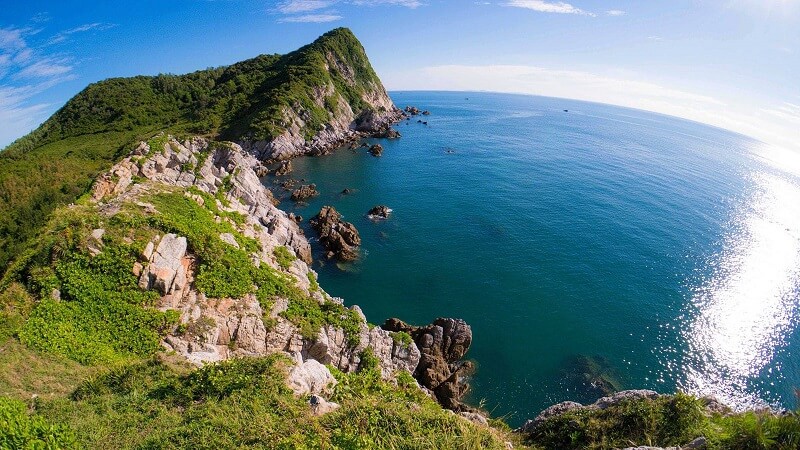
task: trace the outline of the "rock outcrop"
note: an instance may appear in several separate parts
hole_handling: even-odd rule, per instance
[[[324,206],[318,214],[310,220],[311,226],[318,232],[320,241],[327,251],[326,256],[329,259],[335,258],[341,261],[352,261],[358,259],[359,255],[358,248],[361,243],[361,238],[357,230],[353,224],[342,220],[342,216],[332,206]]]
[[[277,176],[281,176],[286,175],[292,172],[293,171],[293,167],[292,166],[291,161],[282,161],[277,169],[276,168],[275,175]]]
[[[181,291],[185,287],[187,279],[187,270],[191,261],[185,258],[187,247],[187,241],[185,237],[179,237],[174,234],[166,234],[159,242],[157,246],[153,252],[153,242],[148,243],[143,255],[148,260],[148,264],[142,271],[139,281],[139,287],[146,290],[154,288],[162,295],[171,294],[176,291]]]
[[[325,392],[331,387],[336,385],[336,380],[326,366],[313,359],[309,359],[304,361],[300,361],[290,371],[287,378],[287,383],[290,389],[297,395],[320,394]]]
[[[368,211],[367,216],[372,219],[386,219],[391,215],[392,209],[387,206],[383,205],[379,205],[372,208]]]
[[[398,319],[388,319],[382,327],[386,331],[408,333],[416,344],[422,354],[419,364],[413,374],[418,381],[420,385],[432,391],[440,404],[446,408],[456,411],[469,411],[473,409],[464,404],[460,400],[469,388],[463,377],[474,369],[473,365],[468,361],[462,361],[472,342],[472,334],[471,327],[462,320],[449,318],[438,318],[430,325],[422,327],[412,326]]]
[[[304,201],[308,199],[319,195],[315,184],[310,184],[308,185],[302,185],[298,188],[293,191],[290,198],[294,201]]]
[[[526,421],[516,432],[531,436],[541,432],[543,425],[549,420],[559,416],[577,411],[602,411],[630,401],[652,401],[664,397],[672,397],[668,395],[662,395],[650,390],[629,390],[618,392],[612,395],[601,398],[589,405],[583,405],[577,402],[567,401],[553,405],[544,410],[533,419]],[[703,399],[704,413],[709,415],[732,412],[729,408],[723,406],[715,399],[708,397]],[[700,437],[681,447],[671,447],[668,449],[697,449],[704,448],[706,444],[705,438]],[[630,447],[630,449],[661,449],[656,447]]]
[[[383,151],[383,147],[379,144],[374,144],[369,147],[369,148],[368,152],[373,156],[378,157],[382,156]]]

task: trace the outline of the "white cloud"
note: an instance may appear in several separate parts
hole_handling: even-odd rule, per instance
[[[370,7],[381,6],[400,6],[414,9],[424,4],[419,0],[286,0],[279,4],[275,10],[284,16],[278,19],[278,23],[321,23],[330,22],[342,19],[343,17],[337,10],[333,9],[334,6],[339,5],[370,6]],[[332,8],[327,11],[321,11],[328,8]]]
[[[284,23],[323,23],[336,21],[342,19],[343,17],[339,15],[335,14],[305,14],[307,15],[292,16],[286,17],[279,19],[279,22]]]
[[[0,129],[0,150],[15,139],[35,129],[49,114],[50,105],[45,103],[30,103],[29,99],[51,86],[51,82],[37,85],[18,87],[0,86],[0,121],[3,125]]]
[[[568,3],[560,2],[549,2],[541,0],[510,0],[505,4],[508,6],[528,9],[539,12],[551,13],[584,15],[591,16],[595,16],[595,14],[576,7]]]
[[[109,29],[112,25],[100,23],[89,23],[59,33],[48,40],[38,35],[43,29],[8,27],[0,27],[0,125],[0,148],[33,129],[52,112],[52,105],[37,100],[37,96],[53,86],[74,78],[74,57],[62,52],[54,53],[49,44],[65,41],[72,34],[88,31]],[[47,15],[39,15],[33,19],[34,23],[46,21]]]
[[[622,10],[618,10],[614,9],[616,10],[610,10],[606,11],[606,15],[613,16],[622,16],[628,14],[624,11]]]
[[[58,58],[46,57],[24,67],[15,74],[15,78],[40,78],[53,77],[70,73],[73,68],[66,58]]]
[[[284,14],[293,14],[314,11],[326,8],[332,5],[335,2],[331,0],[289,0],[278,5],[278,11]]]
[[[48,44],[53,44],[60,43],[66,41],[69,36],[73,34],[78,33],[84,32],[92,30],[103,31],[114,27],[114,24],[94,23],[89,23],[76,27],[72,29],[63,31],[53,36],[48,42]]]
[[[392,90],[437,90],[468,91],[481,90],[539,95],[584,100],[642,109],[684,118],[724,128],[748,135],[769,143],[796,148],[800,148],[800,105],[789,103],[763,109],[734,100],[720,99],[637,79],[632,75],[626,77],[610,76],[587,72],[520,65],[492,65],[480,66],[458,65],[442,65],[389,74],[384,77],[385,84]]]
[[[401,6],[411,8],[416,8],[422,5],[422,2],[418,0],[352,0],[351,3],[358,5],[373,6],[384,5],[388,5]]]

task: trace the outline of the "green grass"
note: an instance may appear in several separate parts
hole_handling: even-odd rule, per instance
[[[399,332],[395,332],[391,333],[393,341],[398,344],[405,348],[409,347],[413,342],[413,338],[406,332],[401,331]]]
[[[708,439],[708,449],[797,449],[800,445],[800,420],[796,415],[781,417],[766,413],[748,412],[726,416],[706,414],[700,399],[682,394],[663,396],[653,400],[629,400],[603,410],[584,410],[573,411],[547,420],[527,443],[545,448],[576,449],[608,449],[643,445],[664,447],[683,445],[702,435]]]
[[[285,385],[285,374],[289,363],[285,358],[275,355],[270,357],[233,360],[188,372],[172,367],[155,358],[111,369],[82,383],[71,396],[35,402],[30,416],[73,431],[80,445],[87,448],[328,448],[407,448],[411,449],[448,448],[505,448],[500,433],[473,425],[443,410],[414,386],[400,382],[398,387],[382,381],[373,370],[344,375],[334,370],[339,382],[331,397],[342,405],[339,410],[321,417],[312,417],[306,398],[295,397]]]
[[[289,252],[289,250],[284,246],[278,246],[273,249],[273,253],[279,266],[286,270],[288,269],[297,258]]]

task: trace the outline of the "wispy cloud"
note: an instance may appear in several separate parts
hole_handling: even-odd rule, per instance
[[[109,29],[114,27],[114,24],[96,23],[89,23],[67,30],[61,32],[53,36],[48,42],[48,44],[54,44],[63,42],[67,40],[71,35],[92,30],[101,31]]]
[[[336,2],[332,0],[289,0],[291,1],[286,1],[278,5],[277,10],[284,14],[290,14],[305,13],[326,8],[334,4]]]
[[[511,0],[506,3],[507,6],[522,8],[545,13],[571,14],[591,16],[595,16],[595,14],[576,7],[568,3],[562,2],[549,2],[541,0]]]
[[[337,7],[342,5],[375,7],[380,6],[396,6],[409,8],[413,9],[423,5],[422,0],[284,0],[278,4],[274,11],[284,16],[276,20],[280,23],[319,23],[330,22],[342,19],[343,15],[339,12]]]
[[[73,66],[69,64],[69,59],[63,58],[46,57],[33,62],[33,63],[22,68],[15,74],[15,78],[45,78],[59,76],[68,74],[72,71]]]
[[[611,16],[622,16],[627,14],[626,11],[614,9],[612,10],[610,10],[606,11],[606,15]]]
[[[113,25],[98,23],[89,23],[59,32],[48,39],[41,24],[48,21],[48,14],[40,14],[31,19],[33,26],[21,27],[10,26],[0,27],[0,125],[0,149],[15,139],[33,129],[52,112],[52,105],[39,99],[39,95],[56,85],[76,78],[75,68],[79,62],[61,47],[57,52],[52,44],[66,41],[71,35],[92,30],[105,30]]]
[[[362,6],[371,6],[388,5],[401,6],[411,8],[416,8],[422,5],[422,2],[417,0],[352,0],[351,4]]]
[[[336,21],[342,19],[343,17],[339,15],[335,14],[306,14],[304,15],[290,16],[279,19],[278,21],[282,23],[323,23]]]

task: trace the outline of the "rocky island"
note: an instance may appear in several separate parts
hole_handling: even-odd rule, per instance
[[[298,225],[299,217],[281,210],[260,177],[272,166],[280,176],[292,172],[291,158],[326,153],[366,137],[398,138],[390,126],[404,115],[390,100],[358,41],[348,29],[336,29],[288,55],[264,55],[230,66],[188,74],[108,80],[90,85],[36,130],[0,152],[0,180],[17,190],[0,198],[5,214],[0,225],[0,259],[6,267],[0,283],[0,447],[63,448],[617,448],[651,444],[688,448],[760,448],[758,429],[781,429],[770,442],[796,449],[799,426],[795,416],[767,411],[735,413],[713,399],[639,391],[618,391],[607,376],[599,388],[606,396],[587,406],[570,401],[527,413],[532,419],[516,430],[464,400],[474,363],[466,359],[474,337],[470,326],[458,318],[436,318],[430,325],[414,326],[392,317],[381,326],[371,325],[359,307],[330,295],[317,281],[311,244]],[[359,257],[360,235],[332,206],[326,206],[310,221],[328,258],[349,262]],[[314,184],[295,189],[297,201],[317,194]],[[391,212],[385,205],[369,212],[384,219]],[[406,107],[407,115],[427,114],[415,107]]]

